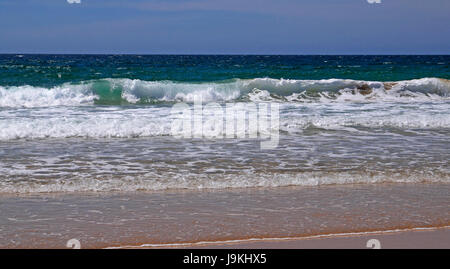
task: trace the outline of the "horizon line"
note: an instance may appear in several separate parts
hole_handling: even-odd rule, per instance
[[[405,53],[379,54],[373,53],[361,54],[357,53],[355,54],[349,53],[337,54],[339,53],[311,54],[283,54],[285,53],[277,54],[270,54],[248,53],[57,53],[59,52],[51,53],[44,53],[4,52],[0,52],[0,55],[99,55],[110,55],[151,56],[216,56],[450,56],[450,53],[445,54],[437,53]]]

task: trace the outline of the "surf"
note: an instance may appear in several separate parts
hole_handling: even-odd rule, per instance
[[[410,80],[389,82],[342,79],[303,80],[266,78],[240,79],[206,82],[151,81],[123,78],[108,78],[104,79],[84,81],[75,83],[66,83],[49,88],[26,85],[20,86],[0,86],[0,108],[28,108],[61,106],[126,105],[166,104],[178,102],[192,102],[199,98],[204,102],[262,102],[266,101],[281,102],[308,103],[350,102],[413,102],[446,101],[450,100],[450,81],[442,78],[425,78]]]

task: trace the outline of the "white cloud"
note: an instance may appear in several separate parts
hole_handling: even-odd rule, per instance
[[[70,4],[80,4],[81,2],[81,0],[68,0],[66,1]]]

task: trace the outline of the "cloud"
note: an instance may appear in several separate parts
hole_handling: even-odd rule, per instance
[[[68,0],[66,1],[70,4],[80,4],[81,2],[81,0]]]

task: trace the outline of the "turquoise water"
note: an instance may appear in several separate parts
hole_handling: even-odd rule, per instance
[[[249,187],[396,182],[450,182],[450,71],[450,56],[265,56],[85,55],[0,55],[0,193],[70,192],[91,191],[121,191]],[[274,103],[279,105],[279,130],[280,140],[276,149],[263,150],[257,140],[246,138],[226,138],[223,131],[215,138],[174,138],[171,129],[174,118],[171,112],[172,104],[184,102],[190,105],[198,99],[219,104],[215,112],[221,112],[223,104],[242,104],[247,108]],[[205,115],[204,121],[218,121],[221,113]]]
[[[259,78],[263,77],[293,79],[308,79],[313,80],[335,78],[361,80],[390,81],[417,79],[427,77],[436,77],[450,79],[450,56],[301,56],[219,56],[133,55],[5,55],[0,55],[0,86],[13,86],[28,85],[46,87],[50,87],[66,83],[70,83],[108,78],[125,78],[152,81],[160,81],[165,80],[191,82],[206,82],[226,80],[239,78],[244,79]]]
[[[186,95],[190,93],[203,96],[209,101],[219,101],[246,100],[253,89],[266,91],[280,98],[305,91],[310,95],[323,91],[335,93],[342,89],[356,87],[364,82],[348,82],[318,83],[322,80],[335,79],[362,81],[400,81],[427,78],[450,79],[449,56],[222,56],[124,55],[0,55],[0,107],[51,106],[55,104],[66,104],[70,105],[85,104],[110,105],[149,104],[176,101],[192,101]],[[444,90],[426,85],[422,91],[447,95],[449,93]],[[293,80],[297,82],[289,86],[276,86],[284,79]],[[274,79],[271,81],[261,81],[261,79]],[[312,80],[316,83],[302,83]],[[209,95],[205,97],[205,91],[209,91]]]

